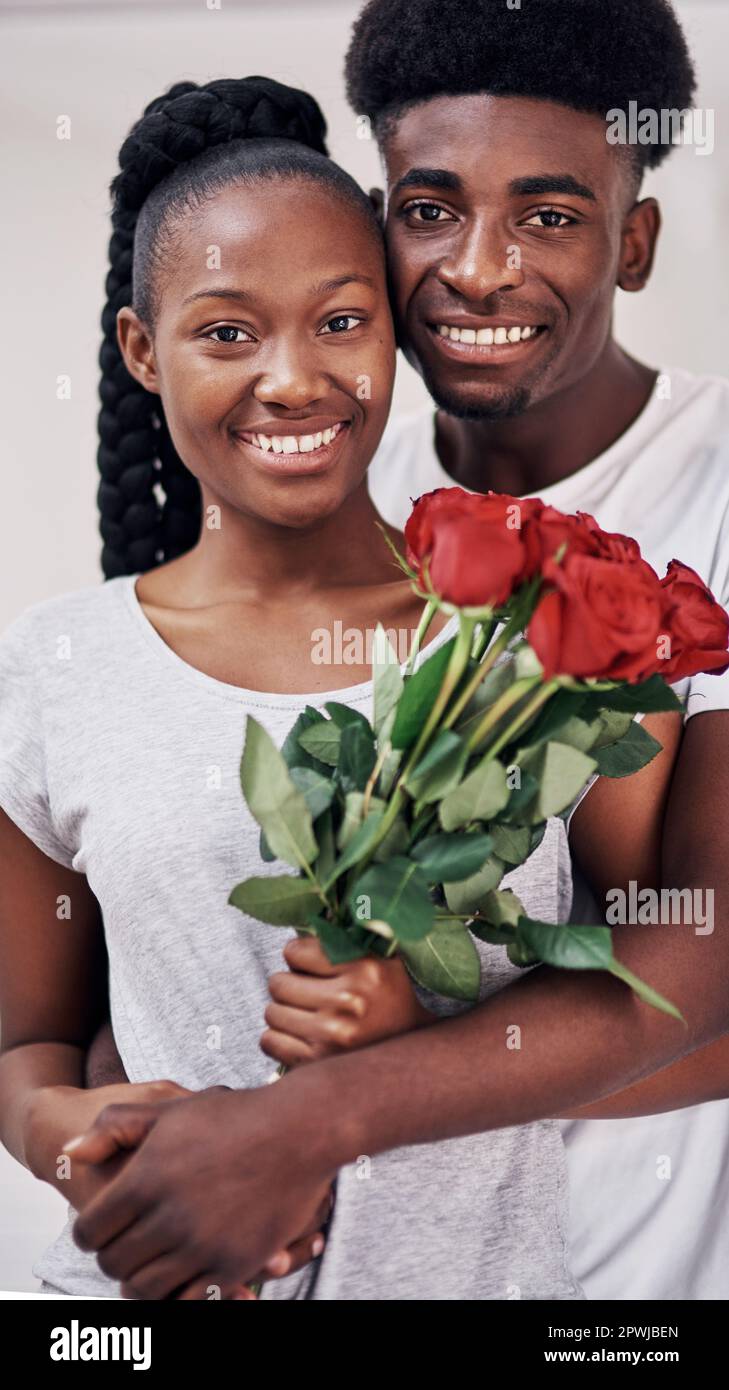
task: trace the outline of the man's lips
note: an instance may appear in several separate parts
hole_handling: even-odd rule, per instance
[[[510,319],[443,318],[428,320],[427,327],[443,355],[455,360],[483,361],[484,365],[509,361],[533,351],[535,344],[549,332],[548,325]]]

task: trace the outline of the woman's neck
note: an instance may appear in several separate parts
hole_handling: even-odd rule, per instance
[[[157,571],[155,587],[162,602],[166,589],[180,606],[191,607],[240,598],[251,602],[315,594],[331,588],[372,587],[402,579],[380,528],[402,549],[402,535],[383,522],[370,499],[365,480],[334,513],[303,528],[277,525],[232,509],[203,492],[202,515],[206,518],[210,505],[220,508],[220,528],[202,527],[200,539],[188,553]]]

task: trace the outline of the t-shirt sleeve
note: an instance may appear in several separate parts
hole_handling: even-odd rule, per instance
[[[73,851],[63,840],[54,821],[49,798],[41,693],[36,672],[33,625],[22,613],[0,636],[0,806],[29,839],[50,858],[68,868],[73,868]]]

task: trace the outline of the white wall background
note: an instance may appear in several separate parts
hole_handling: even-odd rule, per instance
[[[5,389],[0,421],[0,630],[29,603],[101,579],[96,512],[97,355],[108,237],[108,188],[122,139],[147,102],[175,81],[262,73],[314,92],[328,117],[332,154],[367,187],[380,181],[375,146],[357,139],[355,121],[344,99],[341,63],[359,0],[224,0],[220,10],[208,10],[204,0],[97,0],[0,2],[1,91],[4,207],[0,228],[4,313],[0,368]],[[623,345],[654,365],[681,365],[696,371],[729,373],[729,241],[729,95],[725,59],[729,49],[729,0],[677,0],[702,77],[698,104],[716,110],[716,149],[709,158],[681,146],[645,187],[664,204],[665,222],[655,276],[646,293],[618,298],[618,330]],[[65,1207],[55,1192],[36,1182],[2,1151],[0,1164],[0,1289],[34,1289],[30,1263],[61,1226]],[[394,408],[409,408],[424,399],[421,381],[402,363]],[[56,139],[56,120],[61,113],[72,117],[72,140]],[[56,377],[71,374],[71,400],[56,400]]]

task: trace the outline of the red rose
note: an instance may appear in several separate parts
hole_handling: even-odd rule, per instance
[[[720,674],[729,669],[729,617],[700,577],[695,571],[678,561],[671,560],[665,577],[660,582],[664,600],[663,624],[666,634],[670,639],[670,655],[658,664],[660,672],[665,678],[674,682],[700,672]]]
[[[645,560],[632,556],[621,561],[573,550],[566,554],[561,564],[546,560],[543,575],[555,587],[539,601],[527,630],[527,637],[544,667],[547,680],[556,675],[623,680],[633,683],[646,679],[660,667],[657,643],[662,629],[663,597],[659,578]]]
[[[405,528],[406,558],[417,573],[422,587],[433,591],[444,600],[460,607],[501,606],[519,586],[539,568],[540,551],[530,538],[530,524],[542,509],[541,502],[498,494],[472,494],[456,487],[435,490],[418,498]]]

